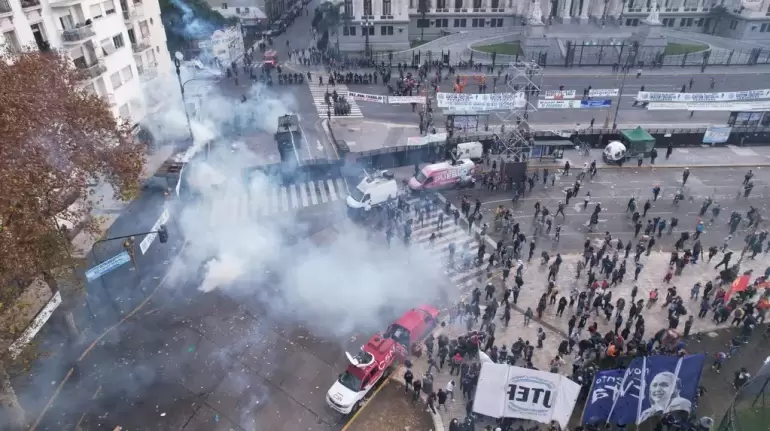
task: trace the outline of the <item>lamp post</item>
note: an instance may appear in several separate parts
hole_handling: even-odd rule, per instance
[[[370,34],[370,29],[373,28],[373,24],[369,20],[369,16],[365,16],[362,25],[365,32],[365,56],[370,60],[372,55],[371,51],[370,40],[369,38]]]
[[[174,62],[183,104],[183,109],[185,114],[189,136],[193,146],[195,142],[195,138],[191,124],[189,113],[187,107],[185,95],[185,88],[188,83],[195,81],[218,81],[220,77],[218,76],[195,77],[183,82],[181,76],[181,69],[180,71],[181,61],[185,58],[181,52],[177,51],[175,54]],[[210,154],[210,140],[207,144],[206,158],[208,158]]]
[[[638,53],[638,49],[636,46],[632,46],[632,51],[628,57],[625,64],[623,68],[624,70],[623,78],[619,90],[618,100],[616,104],[612,127],[612,130],[616,130],[619,111],[620,106],[624,90],[625,82],[630,70],[630,66],[634,65],[636,62],[636,57]]]

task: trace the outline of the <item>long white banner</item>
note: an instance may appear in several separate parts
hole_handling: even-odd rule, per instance
[[[380,103],[387,103],[387,96],[352,92],[348,91],[348,96],[357,101],[362,101]]]
[[[563,100],[566,99],[574,99],[576,96],[576,90],[566,90],[562,91],[556,90],[546,90],[544,93],[544,98],[547,99]]]
[[[427,99],[423,96],[388,96],[388,104],[406,104],[415,103],[424,104]]]
[[[619,94],[619,89],[590,89],[588,95],[590,97],[617,97]]]
[[[664,102],[650,103],[647,107],[648,110],[673,110],[696,111],[766,111],[770,110],[770,101],[760,101],[756,102],[710,102],[692,103]]]
[[[475,111],[508,110],[518,108],[524,108],[527,102],[524,93],[504,93],[482,94],[469,94],[457,93],[439,92],[437,95],[438,108],[452,108],[456,110]]]
[[[643,102],[719,102],[749,100],[763,99],[770,98],[770,89],[759,89],[757,90],[752,90],[732,92],[706,93],[691,93],[659,92],[638,92],[637,96],[637,100]]]
[[[538,100],[538,109],[577,109],[581,108],[581,100]]]

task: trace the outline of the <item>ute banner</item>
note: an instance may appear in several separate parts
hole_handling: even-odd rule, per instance
[[[481,370],[473,406],[474,412],[496,418],[504,417],[531,420],[546,424],[556,421],[565,429],[580,393],[580,386],[563,375],[501,364],[483,363]]]

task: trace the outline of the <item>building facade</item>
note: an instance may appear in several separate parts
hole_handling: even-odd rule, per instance
[[[74,67],[85,72],[84,88],[102,97],[107,101],[114,115],[137,123],[160,108],[161,100],[145,97],[143,89],[153,81],[173,70],[166,44],[165,30],[161,22],[158,0],[0,0],[0,49],[13,52],[29,49],[47,50],[56,49],[69,54]]]
[[[450,33],[495,28],[510,28],[523,25],[535,6],[531,0],[343,0],[343,15],[347,16],[339,32],[341,51],[365,51],[367,32],[371,51],[408,50],[411,41],[434,39]],[[659,0],[658,5],[661,22],[664,26],[680,30],[704,33],[744,40],[770,40],[770,0]],[[543,22],[562,23],[588,23],[636,27],[648,16],[653,5],[652,0],[541,0],[539,4]],[[602,38],[600,28],[596,28],[596,39]]]
[[[266,0],[206,0],[207,4],[214,10],[218,12],[226,18],[237,18],[239,23],[242,28],[258,27],[265,24],[267,20],[265,12]]]

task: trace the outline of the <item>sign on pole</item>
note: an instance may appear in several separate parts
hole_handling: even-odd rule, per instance
[[[590,89],[588,95],[590,97],[617,97],[619,94],[619,89]]]
[[[544,98],[550,100],[555,100],[574,99],[576,96],[576,90],[546,90],[544,93]]]
[[[88,269],[85,273],[86,277],[89,282],[99,278],[103,275],[106,274],[130,261],[130,257],[127,251],[125,251],[105,261],[94,267]]]
[[[159,230],[160,226],[166,224],[170,217],[169,213],[167,209],[165,209],[151,229],[151,233],[147,234],[140,244],[140,249],[143,255],[145,254],[157,236],[157,231]]]

